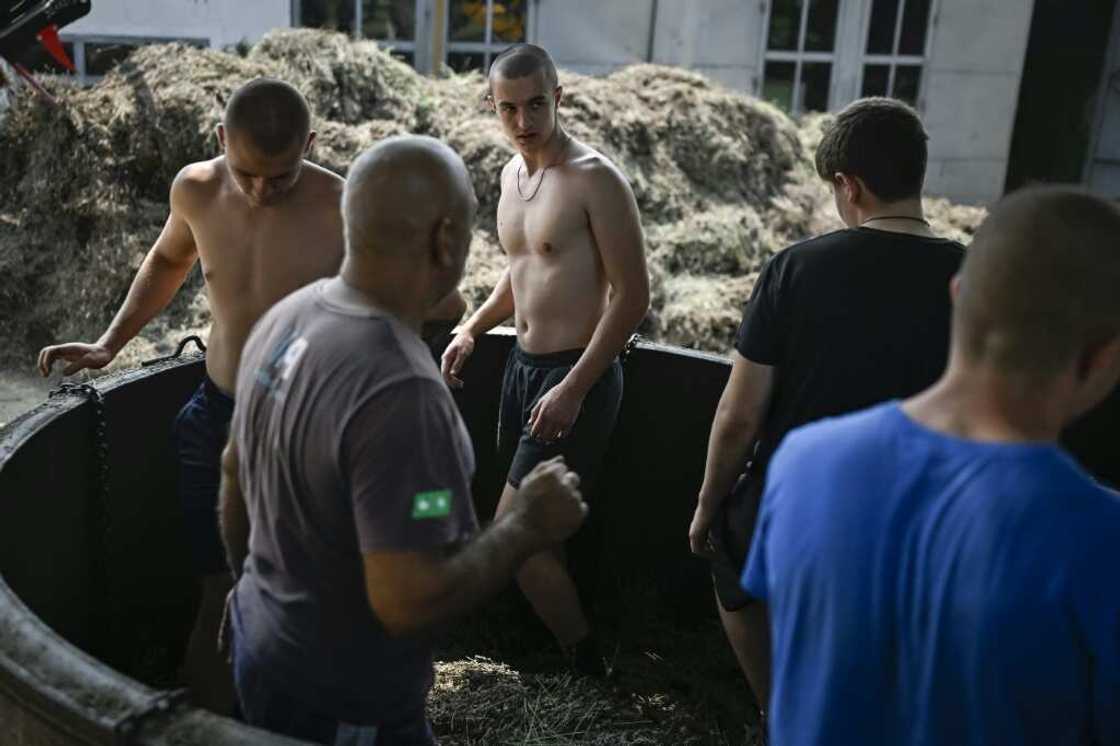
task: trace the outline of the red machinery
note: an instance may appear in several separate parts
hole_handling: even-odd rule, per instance
[[[28,48],[36,43],[41,44],[52,58],[67,70],[76,71],[73,63],[67,55],[59,38],[59,29],[89,13],[91,8],[91,0],[0,0],[0,57],[6,60],[20,76],[26,80],[37,90],[46,95],[27,69],[18,61]]]

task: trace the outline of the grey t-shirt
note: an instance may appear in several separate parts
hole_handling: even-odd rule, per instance
[[[323,280],[297,291],[277,304],[256,324],[243,352],[236,394],[237,405],[231,428],[239,450],[241,484],[251,524],[248,555],[236,594],[237,646],[294,696],[349,723],[370,723],[422,706],[433,679],[430,644],[425,638],[389,639],[368,605],[361,554],[374,551],[437,550],[462,542],[477,528],[469,487],[475,464],[468,433],[427,347],[416,334],[391,317],[354,303],[353,291],[337,280]]]

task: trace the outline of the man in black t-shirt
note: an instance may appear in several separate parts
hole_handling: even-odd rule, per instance
[[[755,522],[767,464],[786,432],[817,419],[850,412],[889,399],[910,396],[934,383],[946,365],[950,323],[949,283],[962,261],[964,249],[959,243],[934,236],[922,214],[921,193],[927,157],[927,135],[917,114],[904,103],[886,98],[858,100],[839,113],[816,151],[816,171],[832,186],[839,214],[848,228],[795,244],[773,257],[764,267],[746,307],[737,339],[732,371],[713,422],[704,481],[688,537],[694,553],[711,558],[721,618],[737,658],[764,712],[769,698],[769,642],[766,608],[742,592],[739,582]]]

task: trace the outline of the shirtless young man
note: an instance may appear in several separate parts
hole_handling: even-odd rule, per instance
[[[590,493],[621,405],[622,376],[618,355],[648,310],[649,289],[642,234],[636,202],[625,177],[610,160],[565,132],[556,117],[562,94],[553,60],[543,48],[521,43],[498,55],[490,69],[490,103],[518,152],[503,169],[498,214],[499,240],[511,263],[491,295],[462,328],[442,357],[442,371],[450,386],[462,387],[461,373],[478,336],[514,315],[518,339],[505,368],[499,420],[499,460],[511,465],[496,513],[507,511],[522,479],[537,463],[560,454],[583,481],[585,495]],[[518,574],[519,585],[538,614],[582,671],[603,672],[603,664],[566,565],[562,546],[529,559]]]
[[[227,664],[217,654],[215,640],[223,606],[231,581],[218,533],[216,513],[220,458],[233,408],[232,395],[243,345],[255,321],[278,300],[316,279],[337,274],[343,254],[343,234],[340,210],[343,179],[304,159],[315,139],[307,104],[298,90],[280,81],[258,78],[234,92],[217,133],[225,155],[183,167],[170,189],[170,214],[161,234],[140,267],[123,304],[105,333],[94,344],[70,343],[43,348],[39,356],[39,369],[45,377],[56,361],[64,361],[63,375],[106,366],[137,333],[170,302],[196,261],[201,260],[212,315],[204,381],[176,418],[175,437],[180,463],[180,492],[195,572],[202,578],[203,597],[185,661],[184,674],[198,704],[225,713],[232,705],[232,685]]]

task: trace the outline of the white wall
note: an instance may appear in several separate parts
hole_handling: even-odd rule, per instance
[[[752,91],[758,70],[762,17],[759,4],[736,0],[658,0],[655,29],[651,40],[650,28],[654,0],[617,0],[610,2],[599,0],[537,0],[534,21],[534,41],[549,50],[560,67],[587,74],[605,74],[627,65],[646,62],[684,67],[698,71],[730,87],[744,91]]]
[[[649,39],[652,0],[632,0],[605,2],[601,0],[538,0],[535,12],[533,41],[548,50],[559,67],[586,74],[604,74],[627,65],[646,61]]]
[[[653,49],[653,63],[681,66],[695,70],[731,88],[746,92],[754,90],[760,57],[760,47],[764,38],[762,4],[741,0],[658,0],[657,23]]]
[[[232,45],[243,39],[253,42],[273,28],[291,26],[291,0],[94,0],[90,14],[62,30],[65,36],[100,36],[204,39],[213,47]]]
[[[1034,0],[940,0],[937,23],[933,30],[926,69],[922,113],[931,137],[926,191],[960,201],[986,203],[1002,195]]]
[[[931,137],[927,192],[959,201],[985,203],[998,198],[1002,193],[1034,0],[939,0],[925,65],[921,107]],[[692,68],[739,91],[755,91],[765,34],[763,4],[755,0],[659,0],[652,49],[654,62]],[[550,50],[561,66],[587,73],[606,73],[625,65],[645,61],[650,50],[649,37],[652,0],[536,0],[535,41]],[[873,0],[842,1],[839,39],[853,39],[861,34]],[[858,77],[837,75],[832,105],[840,107],[858,94]],[[859,71],[863,48],[849,44],[836,50],[838,67]]]
[[[1034,0],[939,0],[923,77],[922,111],[931,136],[927,191],[961,201],[989,202],[1002,193],[1024,59]],[[549,50],[561,67],[588,74],[607,73],[629,64],[651,61],[694,69],[744,93],[755,89],[764,38],[762,4],[757,0],[658,0],[656,24],[651,42],[651,22],[654,0],[535,0],[531,38]],[[258,38],[270,29],[290,26],[291,0],[95,0],[92,14],[63,30],[66,36],[122,36],[203,39],[216,48]],[[872,0],[845,0],[841,25],[855,23],[869,8]],[[855,82],[838,80],[833,105],[843,105]]]

